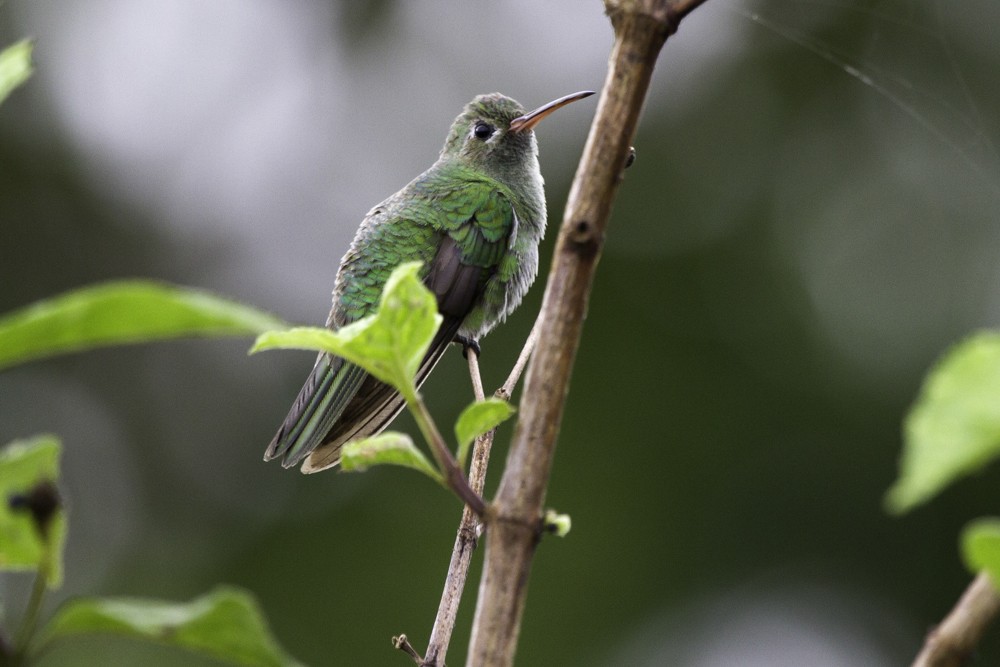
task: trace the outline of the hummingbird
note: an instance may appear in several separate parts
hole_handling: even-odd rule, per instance
[[[416,381],[419,388],[453,341],[479,351],[479,340],[518,306],[538,273],[538,246],[546,229],[546,207],[534,128],[541,120],[561,107],[594,94],[585,90],[556,99],[528,113],[517,101],[498,93],[479,95],[467,104],[451,126],[439,157],[433,165],[397,192],[372,208],[365,216],[339,267],[333,291],[333,305],[325,326],[336,330],[375,311],[388,276],[399,264],[416,260],[423,262],[420,277],[435,296],[443,319],[417,372]],[[336,465],[345,442],[381,433],[405,406],[400,393],[355,365],[329,353],[322,353],[265,453],[265,461],[281,457],[284,468],[302,463],[302,472],[316,472]]]

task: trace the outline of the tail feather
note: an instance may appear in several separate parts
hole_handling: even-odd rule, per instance
[[[326,435],[357,392],[367,374],[360,368],[341,359],[324,354],[320,356],[284,421],[265,452],[265,461],[284,456],[282,465],[287,468],[295,465],[322,443]]]

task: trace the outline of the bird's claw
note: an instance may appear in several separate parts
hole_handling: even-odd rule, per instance
[[[481,356],[481,348],[479,342],[473,338],[459,335],[454,336],[454,342],[462,346],[463,350],[462,353],[464,358],[468,359],[468,352],[471,348],[475,354],[477,358]]]

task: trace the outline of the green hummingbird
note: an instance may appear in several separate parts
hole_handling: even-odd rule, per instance
[[[327,326],[336,330],[374,312],[390,272],[403,262],[423,261],[421,279],[435,295],[442,322],[416,375],[420,386],[453,340],[478,350],[478,341],[517,307],[538,273],[538,246],[546,228],[546,209],[534,128],[545,116],[566,105],[594,94],[590,90],[562,97],[527,113],[517,101],[498,93],[476,96],[453,122],[437,161],[431,167],[366,214],[338,269]],[[303,462],[302,472],[314,472],[336,465],[345,442],[380,433],[405,406],[402,397],[392,388],[342,358],[321,353],[281,427],[266,450],[265,461],[280,457],[285,468]]]

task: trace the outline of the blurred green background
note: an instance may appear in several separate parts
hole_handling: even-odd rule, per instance
[[[956,535],[968,519],[998,511],[998,470],[964,481],[910,516],[890,519],[880,505],[895,474],[902,418],[929,366],[947,346],[1000,317],[1000,100],[997,2],[970,0],[959,10],[933,0],[710,1],[687,19],[661,56],[635,145],[638,156],[615,205],[569,397],[548,503],[574,519],[567,539],[545,539],[535,561],[518,659],[522,665],[840,666],[909,664],[926,630],[946,613],[970,579],[957,556]],[[474,94],[499,90],[530,106],[602,82],[612,34],[600,2],[561,0],[493,3],[133,0],[11,0],[0,6],[0,44],[36,37],[36,76],[0,108],[0,313],[75,286],[136,275],[207,288],[310,325],[324,321],[337,264],[363,214],[433,162],[453,117]],[[71,509],[66,585],[52,600],[92,593],[189,599],[224,581],[257,593],[282,645],[309,665],[403,665],[388,639],[403,631],[425,648],[460,513],[458,502],[411,471],[384,469],[356,477],[327,473],[306,477],[260,460],[313,360],[307,352],[245,356],[250,341],[185,342],[100,351],[25,366],[0,374],[0,441],[51,431],[64,438],[65,490]],[[537,130],[552,222],[543,253],[543,279],[565,196],[595,106],[587,100],[555,115]],[[97,641],[50,655],[45,665],[202,664],[166,651]],[[543,291],[540,282],[515,317],[483,342],[485,383],[499,386],[530,327]],[[452,351],[424,392],[444,425],[472,396],[460,353]],[[463,664],[479,570],[474,571],[448,663]],[[11,622],[23,607],[27,578],[6,577],[0,589]],[[1000,664],[1000,630],[994,629],[973,664]],[[492,480],[502,466],[509,429],[498,437]]]

